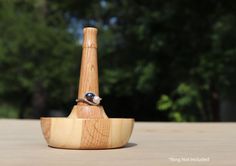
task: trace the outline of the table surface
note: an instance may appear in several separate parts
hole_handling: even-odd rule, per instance
[[[129,144],[126,147],[118,149],[102,150],[68,150],[51,148],[47,146],[41,133],[40,124],[38,120],[3,120],[0,120],[0,166],[16,165],[23,166],[40,165],[44,166],[51,165],[61,166],[63,165],[68,166],[79,165],[114,166],[118,165],[141,166],[149,166],[182,165],[229,165],[236,166],[236,123],[153,123],[136,122]]]

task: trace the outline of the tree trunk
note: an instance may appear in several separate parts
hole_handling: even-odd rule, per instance
[[[210,87],[210,96],[211,94],[210,99],[211,109],[212,121],[220,121],[220,99],[219,92],[215,85],[216,84],[211,84]]]
[[[33,113],[32,115],[34,119],[38,119],[45,114],[46,110],[45,111],[46,107],[46,96],[45,91],[43,87],[41,82],[40,81],[36,83],[35,86],[32,99],[32,103]]]

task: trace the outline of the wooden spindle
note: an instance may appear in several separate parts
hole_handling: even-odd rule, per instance
[[[83,45],[82,58],[81,62],[80,77],[78,92],[78,98],[84,98],[84,96],[87,92],[91,92],[97,94],[95,95],[99,95],[99,84],[98,73],[97,52],[97,29],[92,27],[86,27],[88,28],[84,28],[83,33],[84,34]],[[90,118],[94,119],[101,118],[107,118],[107,115],[106,115],[102,106],[92,106],[86,103],[82,102],[78,102],[76,106],[74,106],[70,115],[69,114],[69,118]]]
[[[87,92],[91,92],[97,94],[95,95],[99,95],[99,90],[98,73],[97,54],[97,30],[96,28],[92,28],[88,27],[90,28],[85,28],[83,32],[84,32],[84,36],[83,47],[81,65],[80,74],[79,89],[78,94],[78,98],[84,98],[84,94]],[[77,103],[80,104],[82,103]]]

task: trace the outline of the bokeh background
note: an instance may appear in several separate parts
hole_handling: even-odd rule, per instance
[[[133,117],[137,120],[144,121],[236,121],[236,115],[236,15],[236,1],[232,0],[180,0],[176,1],[172,0],[115,0],[111,1],[105,0],[71,0],[67,1],[45,0],[0,0],[0,118],[38,118],[42,116],[67,116],[75,102],[79,76],[83,27],[90,26],[99,28],[99,46],[98,53],[99,57],[100,95],[103,99],[102,103],[109,117]]]

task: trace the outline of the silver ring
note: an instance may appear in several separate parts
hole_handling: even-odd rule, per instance
[[[85,92],[84,98],[80,98],[76,99],[76,102],[83,102],[87,103],[91,105],[99,105],[101,100],[103,99],[91,92],[87,92],[86,94]]]

